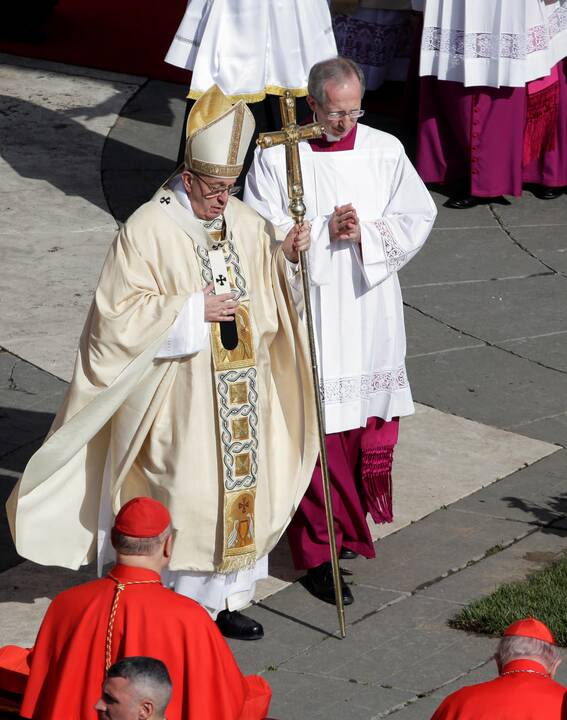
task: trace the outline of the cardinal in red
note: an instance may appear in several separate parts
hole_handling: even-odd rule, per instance
[[[22,717],[40,720],[96,720],[95,704],[100,696],[106,670],[116,661],[127,656],[146,655],[163,661],[170,673],[174,691],[167,712],[168,720],[259,720],[266,715],[271,697],[270,686],[260,676],[243,676],[226,642],[206,611],[193,601],[166,588],[161,583],[160,572],[168,566],[172,543],[169,513],[163,505],[151,498],[135,498],[123,506],[116,518],[111,537],[117,554],[117,563],[104,578],[80,585],[59,594],[50,605],[31,651],[11,646],[0,649],[0,688],[6,698],[13,700],[23,693],[20,711]]]
[[[553,679],[560,660],[554,637],[546,625],[532,617],[515,622],[506,629],[495,656],[500,676],[491,681],[463,688],[446,697],[434,714],[432,720],[561,720],[567,717],[567,689]]]

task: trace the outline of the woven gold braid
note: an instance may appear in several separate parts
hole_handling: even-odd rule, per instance
[[[108,575],[116,584],[115,591],[108,624],[106,639],[105,670],[108,671],[112,664],[111,654],[112,656],[112,644],[114,624],[120,596],[122,592],[128,585],[149,584],[161,584],[161,580],[149,580],[131,581],[123,582],[119,580],[110,573]]]

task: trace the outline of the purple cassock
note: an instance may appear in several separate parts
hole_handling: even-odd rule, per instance
[[[335,533],[339,552],[343,546],[368,558],[376,556],[366,517],[369,513],[376,523],[391,522],[393,518],[391,473],[394,447],[398,438],[399,417],[387,422],[380,418],[370,417],[364,427],[325,435],[334,518]],[[297,569],[312,568],[330,560],[330,553],[320,465],[318,460],[309,486],[287,530],[288,539],[294,563]],[[339,141],[329,142],[324,137],[309,141],[314,152],[352,150],[355,144],[356,124],[352,131]]]
[[[470,183],[470,194],[477,197],[520,196],[523,183],[533,183],[549,187],[561,187],[567,184],[567,58],[556,65],[547,78],[533,81],[522,87],[466,87],[460,83],[442,80],[432,76],[421,77],[418,140],[416,167],[423,180],[429,183]]]
[[[399,418],[388,421],[373,417],[368,419],[366,427],[326,435],[326,447],[333,508],[335,533],[339,553],[343,546],[367,558],[375,558],[375,551],[366,518],[368,512],[376,523],[391,522],[393,518],[391,474],[394,448],[398,437]],[[321,470],[318,460],[309,486],[287,530],[289,542],[295,567],[299,569],[312,568],[330,560],[330,552],[323,493]]]

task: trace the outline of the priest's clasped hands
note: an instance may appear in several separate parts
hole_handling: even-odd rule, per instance
[[[218,295],[214,295],[214,286],[211,282],[203,291],[204,295],[204,314],[206,322],[224,322],[233,320],[239,303],[231,292]],[[282,243],[282,250],[287,260],[292,263],[297,263],[299,259],[299,251],[308,250],[311,242],[310,235],[311,224],[305,221],[301,226],[293,226]]]
[[[346,240],[356,243],[361,243],[361,233],[359,220],[356,211],[351,203],[340,206],[335,206],[334,212],[331,216],[329,224],[330,241]]]

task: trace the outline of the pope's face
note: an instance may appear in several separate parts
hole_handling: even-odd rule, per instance
[[[343,138],[349,133],[357,122],[357,118],[349,116],[348,113],[354,113],[360,110],[361,106],[362,95],[360,82],[355,75],[341,82],[327,81],[324,85],[325,102],[322,104],[317,102],[313,97],[309,96],[307,102],[316,115],[316,120],[323,125],[327,133],[338,138]]]
[[[151,717],[151,710],[149,716],[143,702],[141,704],[139,694],[131,682],[125,678],[113,677],[108,679],[104,682],[102,695],[95,706],[99,720],[138,720]]]
[[[231,189],[236,185],[234,180],[221,179],[185,171],[181,174],[186,192],[190,200],[193,211],[197,217],[203,220],[211,220],[223,213],[229,198]]]

